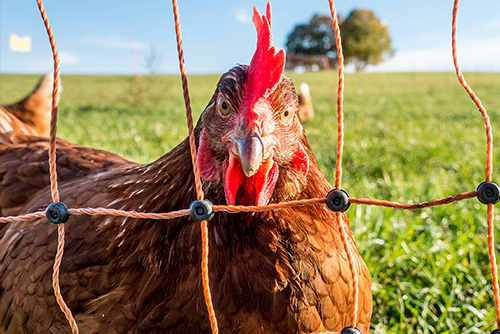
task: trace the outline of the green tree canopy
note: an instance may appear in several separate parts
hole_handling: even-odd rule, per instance
[[[393,54],[391,47],[391,39],[388,31],[388,27],[382,23],[372,11],[363,9],[357,9],[352,11],[345,20],[339,19],[342,37],[343,51],[346,63],[354,63],[357,70],[362,70],[369,64],[377,64]],[[309,23],[296,25],[292,32],[289,34],[286,45],[287,52],[303,55],[325,55],[329,58],[336,58],[336,53],[335,36],[331,17],[328,15],[315,14]]]
[[[336,55],[336,51],[334,31],[332,25],[332,20],[330,16],[324,15],[316,14],[308,24],[302,24],[295,26],[294,30],[289,34],[286,45],[287,52],[303,55],[325,55],[330,58],[334,58]]]
[[[391,56],[394,52],[391,48],[391,39],[388,31],[388,27],[382,23],[372,11],[368,10],[357,10],[352,11],[340,26],[343,40],[343,51],[347,62],[354,62],[357,70],[363,70],[367,64],[371,64],[375,65],[381,62],[386,58]]]

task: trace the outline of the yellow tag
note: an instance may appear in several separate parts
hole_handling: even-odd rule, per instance
[[[29,53],[31,50],[31,38],[29,35],[23,36],[25,37],[20,37],[14,33],[10,34],[9,42],[9,46],[10,50],[20,52],[24,52]]]

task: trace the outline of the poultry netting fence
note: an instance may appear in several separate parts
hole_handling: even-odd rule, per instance
[[[343,106],[344,88],[344,62],[339,25],[333,0],[328,0],[335,34],[338,58],[337,125],[338,136],[336,161],[335,188],[322,198],[315,198],[271,204],[263,206],[213,205],[205,199],[197,159],[197,152],[183,51],[178,7],[177,0],[172,0],[179,62],[185,106],[197,200],[193,202],[189,208],[163,213],[148,213],[101,208],[68,208],[60,201],[57,182],[56,159],[56,140],[60,73],[59,58],[55,39],[42,0],[36,0],[47,31],[53,55],[54,73],[49,149],[50,186],[53,203],[46,210],[17,216],[0,217],[0,222],[5,223],[43,217],[54,223],[58,223],[58,245],[53,267],[52,284],[57,302],[68,321],[73,333],[79,333],[78,326],[60,291],[59,271],[64,251],[65,223],[70,215],[106,215],[148,219],[171,219],[186,216],[190,216],[200,223],[202,242],[202,285],[212,333],[219,333],[217,318],[213,305],[210,291],[208,262],[209,240],[207,221],[219,212],[252,212],[274,210],[306,205],[327,205],[335,214],[337,220],[343,220],[341,212],[347,210],[349,203],[379,206],[399,209],[416,210],[450,203],[476,197],[483,203],[487,205],[488,249],[497,322],[497,328],[500,328],[500,296],[498,284],[496,258],[494,246],[494,205],[500,198],[498,185],[492,181],[493,135],[489,117],[483,105],[466,81],[458,63],[457,48],[457,23],[459,0],[454,0],[452,27],[452,54],[458,80],[473,100],[483,117],[486,130],[487,143],[485,177],[485,181],[478,186],[477,190],[417,204],[407,204],[367,198],[349,198],[341,188],[342,172],[342,159],[344,140]],[[348,245],[344,224],[339,224],[341,236],[348,259],[353,281],[353,302],[351,310],[351,323],[343,331],[348,332],[357,331],[358,297],[359,290],[356,271],[351,250]]]

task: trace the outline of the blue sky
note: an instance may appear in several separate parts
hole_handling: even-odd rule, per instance
[[[62,74],[133,74],[137,70],[131,46],[131,39],[135,42],[141,73],[148,74],[146,59],[153,47],[162,58],[157,69],[159,73],[179,73],[178,68],[171,1],[165,0],[130,1],[125,0],[45,0],[45,6],[53,28],[61,58]],[[374,11],[381,20],[388,25],[396,55],[379,66],[369,67],[367,71],[452,71],[451,48],[451,26],[452,0],[421,0],[417,1],[395,0],[376,1],[370,0],[336,0],[337,12],[345,16],[354,8],[366,8]],[[237,64],[248,64],[255,50],[256,34],[251,20],[252,8],[255,4],[261,12],[265,12],[266,0],[201,1],[197,0],[180,0],[180,11],[186,62],[188,74],[222,73]],[[52,61],[49,44],[35,0],[0,0],[0,73],[46,73],[52,70]],[[500,72],[500,0],[462,0],[459,13],[459,58],[464,71],[491,71]],[[308,22],[314,13],[329,13],[328,0],[272,0],[274,40],[277,48],[284,48],[287,36],[296,24]],[[30,53],[22,53],[9,50],[8,40],[11,33],[21,36],[29,35],[32,39],[32,49]]]

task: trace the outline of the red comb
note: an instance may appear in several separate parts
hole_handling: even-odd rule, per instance
[[[271,28],[271,5],[268,1],[267,6],[266,15],[261,16],[256,7],[254,7],[253,21],[257,31],[257,48],[251,62],[248,73],[248,88],[251,94],[256,99],[261,96],[266,97],[270,96],[277,86],[281,79],[284,70],[285,60],[285,54],[283,50],[276,52],[276,48],[273,45],[273,40]]]

